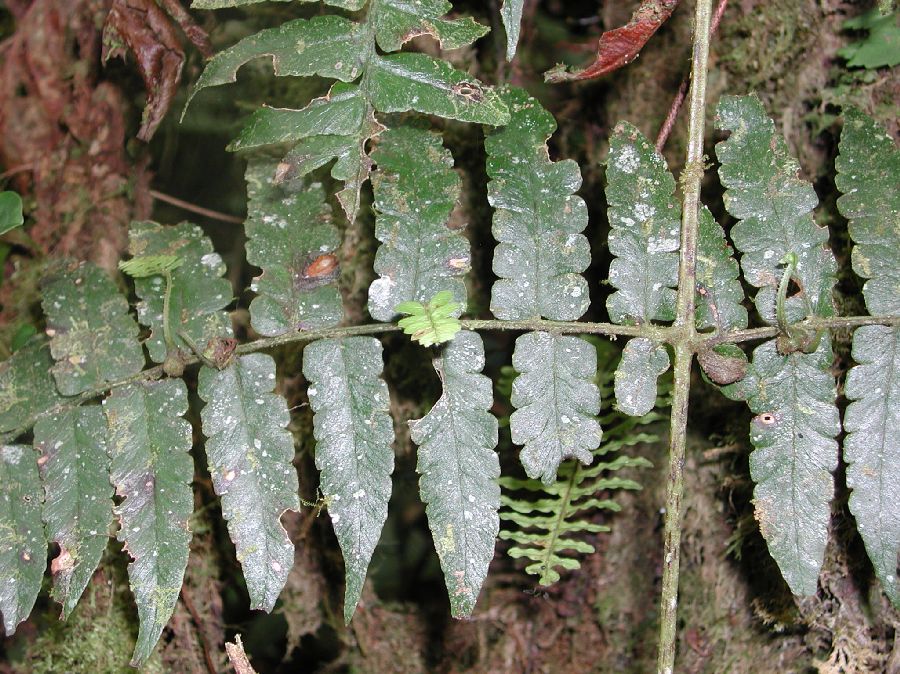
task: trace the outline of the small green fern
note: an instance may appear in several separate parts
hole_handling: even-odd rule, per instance
[[[525,568],[525,572],[539,577],[539,583],[544,586],[552,585],[560,579],[559,569],[572,570],[580,568],[581,561],[575,556],[594,553],[596,549],[579,535],[609,532],[610,527],[586,519],[599,510],[618,511],[622,507],[610,498],[601,498],[600,493],[615,490],[639,490],[640,483],[615,475],[621,469],[651,467],[651,463],[644,458],[621,454],[610,460],[609,455],[626,447],[659,441],[659,437],[646,427],[665,418],[659,410],[668,404],[666,398],[658,397],[654,410],[641,417],[632,417],[612,408],[612,384],[614,367],[609,369],[611,344],[591,339],[598,350],[598,361],[602,364],[596,378],[601,392],[601,424],[604,429],[603,441],[593,453],[594,463],[587,467],[577,460],[566,461],[560,466],[555,483],[546,486],[539,480],[501,476],[499,482],[502,490],[500,518],[504,525],[499,534],[500,539],[513,542],[506,554],[515,559],[525,558],[530,562]]]

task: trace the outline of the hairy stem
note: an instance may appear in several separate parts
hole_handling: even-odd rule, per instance
[[[681,179],[683,199],[679,276],[674,349],[675,353],[673,402],[670,425],[670,464],[667,487],[664,533],[664,558],[660,612],[660,631],[657,667],[658,674],[673,674],[677,640],[677,612],[685,452],[691,369],[696,343],[695,316],[696,254],[699,223],[700,185],[703,174],[703,150],[706,97],[706,81],[712,0],[697,0],[695,11],[687,154],[685,167]]]

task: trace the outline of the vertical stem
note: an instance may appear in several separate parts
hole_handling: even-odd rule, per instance
[[[163,314],[163,326],[164,340],[168,354],[174,352],[175,348],[174,340],[171,333],[170,318],[170,301],[172,286],[172,276],[171,271],[165,269],[164,274],[165,284]]]
[[[670,465],[667,486],[664,538],[664,558],[660,612],[660,633],[657,668],[658,674],[673,674],[677,640],[677,611],[686,434],[691,370],[696,338],[695,317],[696,252],[698,232],[698,211],[700,204],[700,187],[704,166],[703,143],[704,139],[706,82],[712,0],[697,0],[695,12],[689,118],[689,133],[686,164],[681,179],[683,199],[679,277],[675,328],[679,331],[673,343],[675,353],[673,401],[670,426]]]

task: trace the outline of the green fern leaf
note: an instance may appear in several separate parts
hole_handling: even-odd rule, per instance
[[[129,232],[129,251],[137,261],[178,257],[177,266],[167,268],[171,281],[169,289],[169,321],[174,341],[185,350],[191,349],[191,343],[203,347],[213,338],[232,336],[230,317],[222,309],[232,301],[232,288],[227,279],[222,278],[225,272],[224,262],[200,227],[187,222],[172,226],[164,226],[154,222],[132,222]],[[164,362],[167,352],[163,331],[164,298],[167,282],[163,276],[153,275],[148,277],[135,279],[135,290],[141,301],[137,306],[139,321],[151,328],[151,333],[145,344],[153,362]],[[185,335],[191,342],[186,342],[180,335]]]
[[[520,35],[522,18],[525,2],[525,0],[504,0],[500,10],[501,18],[506,32],[507,40],[506,57],[508,61],[512,61],[515,56]]]
[[[53,561],[54,580],[53,595],[62,605],[62,616],[65,620],[73,611],[99,563],[109,538],[109,528],[113,518],[113,489],[109,479],[110,461],[106,446],[107,424],[101,407],[95,405],[73,409],[39,420],[34,427],[34,445],[41,453],[41,474],[45,495],[43,518],[47,525],[48,540],[59,545],[60,553]]]
[[[675,182],[663,159],[648,140],[632,125],[620,121],[610,139],[606,192],[610,224],[609,249],[615,257],[609,268],[609,282],[617,289],[606,301],[611,321],[622,324],[643,324],[674,319],[680,243],[680,206],[674,198]],[[665,347],[648,339],[642,338],[628,341],[615,377],[615,392],[618,409],[633,416],[642,416],[652,409],[656,398],[657,378],[668,370],[670,363]]]
[[[353,337],[340,340],[321,340],[308,345],[304,352],[303,374],[310,382],[308,393],[314,415],[314,434],[317,442],[315,456],[317,466],[321,472],[321,488],[345,560],[346,576],[344,619],[349,623],[360,597],[368,566],[386,520],[392,485],[390,476],[394,466],[394,432],[389,410],[390,404],[387,386],[379,376],[382,369],[382,348],[379,340],[369,337]]]
[[[465,73],[452,68],[448,63],[420,54],[406,53],[380,54],[375,47],[394,52],[415,35],[429,34],[450,47],[462,46],[484,34],[485,28],[468,19],[444,19],[440,17],[451,6],[444,0],[425,0],[413,4],[403,0],[370,0],[361,24],[334,15],[291,21],[278,28],[265,30],[241,41],[212,59],[191,93],[191,97],[203,88],[234,81],[239,68],[248,61],[265,55],[272,59],[276,75],[318,75],[339,81],[326,98],[313,100],[304,110],[260,110],[231,149],[246,149],[263,145],[300,141],[286,157],[280,169],[282,176],[300,177],[336,159],[331,175],[346,184],[337,196],[349,218],[354,220],[360,206],[360,188],[368,178],[372,163],[366,153],[367,142],[385,129],[375,118],[376,111],[385,113],[415,111],[461,121],[490,124],[505,124],[510,116],[496,93]]]
[[[246,226],[248,262],[262,268],[262,275],[254,279],[250,288],[258,294],[250,304],[251,322],[256,331],[265,336],[275,336],[298,330],[313,330],[336,325],[343,317],[340,294],[336,284],[339,272],[334,252],[339,244],[339,236],[331,220],[331,209],[326,203],[323,189],[319,184],[308,185],[301,181],[287,181],[277,184],[272,179],[277,169],[276,162],[264,159],[254,159],[248,165],[246,173],[249,200]]]
[[[748,321],[748,312],[742,305],[744,294],[739,280],[739,269],[737,263],[732,256],[732,251],[725,238],[724,232],[706,206],[701,205],[699,213],[699,225],[696,270],[697,295],[696,300],[696,329],[701,330],[713,328],[719,331],[725,331],[746,328]]]
[[[615,257],[610,266],[609,281],[617,290],[606,300],[611,321],[621,324],[644,324],[653,321],[672,321],[675,316],[675,289],[678,279],[680,228],[680,206],[674,198],[675,183],[662,157],[639,131],[623,121],[617,125],[610,140],[610,150],[607,165],[607,196],[610,222],[609,249]]]
[[[556,480],[557,469],[563,460],[574,457],[586,465],[593,460],[592,451],[600,445],[602,432],[596,417],[600,410],[600,393],[593,379],[597,369],[596,351],[590,344],[578,338],[554,335],[544,332],[532,332],[517,338],[513,358],[513,367],[522,374],[513,381],[511,401],[516,410],[510,417],[511,439],[516,444],[524,446],[519,457],[528,476],[550,485]]]
[[[665,346],[645,338],[630,339],[624,348],[621,361],[615,373],[615,393],[617,408],[623,412],[635,416],[641,416],[648,413],[653,408],[657,395],[657,379],[667,371],[670,365],[670,359]]]
[[[499,244],[494,253],[493,270],[500,278],[492,287],[491,312],[502,320],[519,320],[543,316],[555,320],[574,320],[583,315],[589,304],[587,284],[581,274],[591,262],[588,241],[581,233],[587,224],[587,209],[583,200],[573,194],[581,185],[581,175],[577,164],[571,160],[551,162],[546,143],[556,127],[553,117],[522,89],[511,88],[502,90],[501,95],[513,115],[508,126],[486,138],[489,201],[495,209],[492,231]]]
[[[138,325],[130,315],[127,300],[121,295],[105,272],[90,263],[83,263],[75,267],[57,271],[48,281],[43,293],[42,305],[47,318],[47,334],[51,337],[50,348],[56,363],[51,370],[59,390],[63,395],[74,395],[135,374],[143,368],[145,361],[138,338]]]
[[[0,235],[4,234],[13,229],[22,225],[24,222],[21,197],[15,192],[9,191],[0,191]]]
[[[238,7],[250,5],[268,1],[271,2],[290,2],[293,0],[193,0],[191,7],[194,9],[217,9]],[[353,11],[360,10],[367,0],[322,0],[325,4]],[[318,0],[298,0],[301,2],[318,2]]]
[[[595,548],[578,534],[609,532],[609,527],[589,520],[588,516],[597,510],[619,511],[620,506],[611,499],[596,497],[602,491],[641,489],[635,481],[614,476],[621,469],[651,466],[644,458],[621,455],[611,460],[601,460],[604,456],[627,447],[659,441],[659,437],[642,429],[665,418],[657,410],[640,417],[632,417],[613,410],[608,395],[602,402],[604,414],[601,420],[605,429],[602,441],[591,453],[592,466],[586,467],[574,460],[560,464],[557,479],[549,483],[503,476],[499,480],[502,489],[500,518],[504,525],[498,537],[513,543],[506,553],[515,559],[524,558],[530,562],[525,568],[527,573],[538,576],[540,585],[551,585],[560,579],[559,569],[572,570],[580,568],[580,562],[573,554],[591,554]],[[602,372],[598,377],[600,388],[607,394],[609,375]],[[591,359],[596,363],[597,355],[596,349]],[[657,407],[663,402],[657,399]]]
[[[38,473],[37,458],[31,447],[23,445],[1,445],[0,450],[0,579],[0,611],[7,637],[13,635],[18,624],[28,617],[39,593],[46,565],[47,542],[41,517],[42,503],[42,491]]]
[[[835,162],[837,171],[835,182],[842,194],[837,203],[839,210],[849,221],[849,233],[855,244],[852,254],[853,271],[866,280],[863,291],[868,311],[874,315],[900,315],[900,267],[897,263],[898,245],[900,241],[900,191],[896,188],[900,180],[900,154],[891,137],[870,118],[854,108],[845,112],[845,122],[840,143],[840,153]]]
[[[367,111],[366,100],[357,86],[339,83],[334,85],[327,96],[314,99],[302,110],[272,108],[265,106],[255,111],[243,128],[240,134],[227,148],[232,151],[250,150],[265,146],[291,143],[315,136],[329,136],[348,137],[347,144],[353,143],[351,137],[363,126]]]
[[[833,356],[829,337],[823,337],[814,353],[795,352],[785,355],[778,353],[774,339],[755,349],[747,378],[722,390],[731,398],[747,400],[752,411],[757,415],[752,422],[750,437],[755,448],[750,457],[751,476],[756,485],[754,492],[755,516],[768,547],[790,588],[797,595],[811,595],[815,593],[828,535],[830,504],[834,491],[832,473],[838,466],[838,448],[835,438],[840,431],[840,420],[835,401],[836,392],[834,378],[830,371]]]
[[[756,307],[763,319],[771,323],[776,321],[776,296],[782,275],[781,262],[792,252],[798,258],[794,278],[800,291],[786,299],[785,308],[787,321],[796,322],[810,315],[829,316],[833,314],[832,288],[835,280],[836,265],[832,252],[825,247],[828,237],[828,229],[817,227],[810,213],[818,202],[812,186],[797,177],[799,165],[789,154],[785,141],[777,134],[758,97],[752,95],[741,97],[723,96],[717,108],[718,128],[732,131],[729,139],[716,145],[716,150],[720,163],[719,174],[726,191],[724,197],[728,212],[741,221],[732,228],[731,235],[736,248],[742,253],[741,264],[745,277],[750,284],[760,289],[755,298]]]
[[[443,383],[443,395],[424,418],[409,422],[412,440],[419,448],[417,469],[420,474],[420,491],[449,594],[451,610],[454,617],[464,617],[472,613],[494,551],[495,539],[499,529],[498,511],[500,491],[496,481],[500,473],[499,460],[494,450],[498,441],[498,423],[488,411],[494,402],[489,378],[479,374],[485,363],[482,338],[476,333],[463,331],[444,348],[433,364]]]
[[[30,339],[28,343],[0,364],[0,433],[12,432],[22,428],[38,414],[52,408],[63,400],[50,373],[54,363],[50,353],[48,342],[43,336],[35,336]]]
[[[167,379],[162,381],[135,383],[114,389],[104,403],[109,429],[107,445],[111,460],[110,479],[121,502],[115,509],[120,525],[118,537],[133,560],[128,567],[128,573],[138,612],[139,624],[137,642],[131,664],[140,667],[150,655],[173,611],[180,592],[188,559],[191,536],[187,523],[193,508],[193,496],[190,484],[193,474],[191,425],[182,417],[188,410],[187,389],[181,380]]]
[[[844,393],[851,402],[845,413],[844,428],[848,434],[844,442],[844,457],[847,464],[847,484],[852,490],[848,503],[878,578],[894,605],[900,607],[900,583],[897,578],[897,562],[900,551],[900,486],[896,478],[900,465],[900,327],[865,326],[857,329],[853,336],[852,357],[858,363],[847,375]],[[849,221],[849,231],[856,244],[852,254],[854,272],[867,279],[863,291],[868,310],[874,314],[900,315],[900,277],[896,257],[900,242],[900,198],[896,186],[900,181],[900,154],[891,139],[872,119],[853,109],[846,111],[838,158],[836,183],[844,195],[837,200],[838,208]]]
[[[426,305],[416,301],[406,301],[397,305],[395,312],[401,314],[408,314],[408,316],[398,321],[398,325],[402,328],[405,334],[411,335],[413,340],[427,347],[453,340],[455,335],[461,330],[461,323],[457,317],[460,312],[460,305],[453,301],[453,297],[450,291],[440,291]]]
[[[457,19],[442,19],[444,15],[453,8],[448,0],[418,0],[414,2],[407,0],[378,0],[378,9],[373,20],[377,44],[383,50],[387,52],[398,51],[409,40],[422,35],[429,35],[439,42],[443,49],[456,49],[470,44],[487,33],[489,29],[468,17]]]
[[[126,261],[120,261],[118,265],[118,269],[133,278],[145,278],[158,275],[162,275],[172,272],[183,264],[184,260],[180,257],[176,255],[142,255]]]
[[[223,517],[227,520],[230,537],[234,543],[247,585],[252,609],[271,611],[286,581],[294,560],[294,546],[281,523],[281,517],[288,510],[299,510],[297,473],[292,464],[294,449],[292,436],[286,429],[290,419],[285,399],[272,392],[275,385],[275,361],[267,354],[252,354],[238,358],[224,369],[201,368],[197,392],[207,404],[201,413],[210,473],[216,493],[221,497]]]
[[[900,468],[900,327],[864,326],[857,329],[853,337],[852,357],[858,363],[847,375],[844,392],[851,402],[845,413],[844,429],[848,434],[844,442],[844,458],[847,463],[847,485],[851,490],[849,506],[876,573],[886,593],[896,607],[900,607],[900,583],[897,578],[897,566],[900,553],[900,484],[897,479]]]
[[[390,321],[396,317],[396,305],[405,300],[425,302],[442,290],[448,291],[457,306],[457,317],[466,303],[466,289],[463,277],[470,267],[469,242],[460,231],[448,228],[448,221],[459,196],[459,177],[453,169],[453,156],[442,146],[440,136],[424,130],[403,127],[383,132],[372,156],[379,168],[372,176],[376,214],[375,234],[381,243],[373,266],[379,277],[370,284],[368,310],[375,320]]]

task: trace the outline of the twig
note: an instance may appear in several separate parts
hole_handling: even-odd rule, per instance
[[[180,592],[182,601],[190,614],[195,625],[202,645],[206,666],[210,674],[217,674],[216,666],[212,658],[205,634],[203,628],[203,623],[199,614],[191,598],[186,585],[183,585]]]
[[[690,82],[689,75],[682,80],[678,91],[673,101],[668,114],[659,132],[656,142],[656,151],[661,154],[669,136],[673,128],[679,112],[686,98]],[[716,34],[725,11],[727,7],[728,0],[720,0],[713,16],[710,29],[710,39]]]
[[[673,347],[675,352],[673,397],[670,424],[670,459],[666,498],[663,571],[660,605],[660,631],[657,666],[658,674],[673,674],[677,639],[677,613],[685,456],[691,371],[697,340],[695,325],[696,279],[696,254],[699,223],[700,190],[704,167],[703,153],[708,57],[712,0],[697,0],[695,12],[687,153],[685,168],[681,177],[683,199],[679,274]]]
[[[191,203],[152,189],[149,192],[150,196],[157,200],[176,206],[184,210],[198,214],[208,218],[235,224],[243,224],[244,219],[242,218],[199,206]]]
[[[240,635],[235,635],[235,644],[229,643],[225,644],[226,653],[231,663],[235,670],[236,674],[256,674],[244,650]]]
[[[36,162],[31,163],[23,164],[9,168],[9,169],[1,173],[0,174],[0,180],[8,178],[19,173],[29,171],[33,171],[36,166]]]

